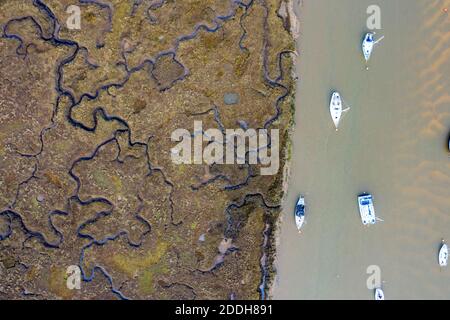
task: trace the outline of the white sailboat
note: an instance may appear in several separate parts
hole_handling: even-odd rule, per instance
[[[373,203],[373,199],[372,195],[368,194],[363,194],[358,196],[358,202],[360,215],[363,225],[375,224],[377,221],[377,217],[376,217]]]
[[[362,49],[364,56],[366,62],[368,62],[371,56],[375,42],[374,40],[374,36],[375,34],[371,32],[370,32],[365,35],[362,45]]]
[[[380,300],[385,300],[385,298],[383,290],[380,288],[376,288],[375,291],[375,300],[379,301]]]
[[[305,200],[303,196],[300,196],[297,202],[295,210],[295,220],[298,231],[301,232],[301,229],[305,221]]]
[[[375,40],[375,32],[369,32],[368,34],[367,32],[362,43],[362,49],[363,53],[366,63],[366,67],[367,71],[369,69],[367,65],[368,62],[372,54],[372,53],[374,46],[384,39],[384,36],[380,37],[379,39]]]
[[[343,111],[343,106],[341,97],[339,93],[337,92],[333,92],[332,95],[330,102],[330,113],[337,132],[342,113]]]
[[[448,247],[444,241],[443,239],[442,241],[442,245],[439,252],[439,264],[442,268],[443,267],[447,266],[448,260]]]

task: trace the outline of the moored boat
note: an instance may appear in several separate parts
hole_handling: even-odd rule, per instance
[[[295,209],[295,220],[298,231],[300,232],[305,220],[305,200],[303,196],[300,196],[297,202]]]
[[[385,300],[385,298],[383,290],[380,288],[376,288],[375,291],[375,300]]]
[[[448,247],[446,243],[442,239],[442,245],[439,251],[439,264],[442,268],[443,267],[447,266],[448,260]]]
[[[331,97],[330,104],[330,113],[337,132],[342,113],[343,111],[343,107],[341,95],[337,92],[333,92]]]
[[[358,196],[358,201],[359,209],[361,220],[364,225],[375,224],[377,220],[375,213],[373,202],[373,198],[371,194],[370,194],[365,193]]]
[[[366,62],[368,62],[371,56],[375,42],[374,39],[374,33],[370,32],[368,34],[367,32],[362,43],[362,49],[364,57]]]

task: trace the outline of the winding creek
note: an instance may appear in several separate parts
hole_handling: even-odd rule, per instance
[[[300,55],[296,71],[299,77],[297,92],[296,126],[294,132],[290,182],[279,234],[277,266],[278,274],[272,292],[274,299],[373,299],[373,291],[367,288],[367,268],[372,265],[379,266],[386,299],[450,299],[450,269],[439,269],[437,255],[441,239],[450,240],[450,161],[447,147],[450,128],[450,17],[443,8],[450,8],[450,0],[303,0],[303,5],[296,5],[301,31],[297,46]],[[376,35],[386,37],[373,51],[369,72],[365,70],[360,46],[366,27],[367,7],[373,4],[380,5],[382,29]],[[385,221],[367,228],[362,225],[359,217],[356,196],[363,191],[373,193],[377,214]],[[338,90],[351,108],[342,119],[339,132],[335,132],[328,110],[329,98],[332,90]],[[300,236],[295,228],[293,216],[294,205],[299,194],[306,195],[307,224]]]
[[[55,123],[53,118],[61,99],[68,98],[70,105],[67,120],[72,126],[90,132],[95,132],[97,128],[98,116],[108,121],[116,121],[124,127],[115,132],[113,137],[97,146],[92,154],[83,156],[73,162],[68,173],[75,183],[76,187],[74,193],[66,202],[73,201],[83,206],[98,202],[112,207],[112,203],[106,198],[96,198],[84,200],[80,199],[79,194],[81,183],[80,179],[73,171],[76,165],[81,162],[93,160],[100,148],[109,143],[117,142],[116,134],[120,132],[126,132],[130,133],[131,129],[126,120],[114,115],[110,115],[101,107],[96,108],[93,113],[93,126],[89,127],[73,118],[72,111],[80,105],[83,100],[94,100],[98,98],[100,93],[109,89],[123,87],[134,73],[140,71],[147,65],[154,66],[158,59],[167,55],[171,56],[173,60],[184,68],[184,75],[170,83],[170,87],[177,81],[183,80],[189,73],[188,68],[176,60],[178,48],[181,42],[188,41],[196,38],[200,32],[206,32],[213,33],[220,29],[223,23],[235,17],[238,8],[242,7],[246,12],[253,4],[253,0],[246,2],[235,0],[230,1],[230,11],[225,15],[215,16],[213,27],[200,23],[196,25],[191,33],[177,37],[172,47],[159,53],[154,57],[148,57],[137,66],[130,66],[127,61],[126,52],[122,52],[123,62],[117,64],[125,69],[125,78],[117,82],[107,84],[76,97],[70,89],[64,88],[64,68],[75,60],[78,54],[84,52],[85,56],[87,49],[81,46],[75,41],[59,38],[60,22],[44,1],[34,0],[33,5],[39,9],[52,23],[51,33],[47,36],[37,21],[31,16],[11,19],[4,25],[3,32],[5,38],[17,40],[19,45],[16,51],[19,56],[25,42],[18,35],[8,32],[10,24],[30,20],[42,40],[54,46],[63,46],[71,49],[70,54],[58,63],[56,70],[55,90],[58,94],[55,105],[55,110],[48,127],[43,130],[40,135],[41,147],[39,153],[22,156],[38,158],[43,150],[43,136]],[[77,237],[90,241],[81,248],[79,263],[83,281],[90,282],[94,279],[96,271],[105,276],[111,287],[111,291],[121,299],[127,299],[114,282],[112,277],[103,266],[95,265],[88,270],[85,265],[85,252],[93,246],[101,246],[124,237],[130,246],[139,247],[142,242],[134,243],[130,240],[126,231],[122,231],[108,236],[103,239],[97,239],[83,231],[85,227],[94,223],[103,216],[110,214],[112,210],[108,210],[82,223],[76,230]],[[281,66],[282,59],[291,54],[287,51],[278,53],[278,73],[275,78],[270,78],[268,63],[269,47],[267,18],[269,14],[267,5],[263,2],[266,13],[264,28],[263,76],[266,83],[269,87],[282,89],[282,94],[275,99],[273,115],[269,115],[263,126],[268,129],[281,115],[280,104],[289,94],[288,90],[281,82],[284,77]],[[27,229],[19,213],[14,211],[15,200],[10,209],[0,214],[9,220],[6,234],[0,234],[0,240],[9,236],[11,232],[11,224],[13,219],[18,219],[23,230],[32,237],[36,237],[47,247],[57,249],[63,241],[63,235],[53,224],[52,215],[67,215],[67,212],[55,210],[49,214],[49,223],[54,233],[58,235],[58,241],[53,243],[48,241],[43,234]],[[263,300],[266,296],[266,280],[268,276],[267,255],[266,251],[269,244],[270,225],[266,223],[262,236],[262,255],[260,260],[261,274],[261,282],[258,289]],[[260,199],[260,205],[268,210],[280,207],[266,203],[262,194],[253,194],[249,193],[244,196],[242,203],[230,203],[226,210],[227,214],[231,208],[239,208],[252,198]],[[112,10],[110,6],[98,1],[84,0],[80,3],[95,4],[108,11],[110,30]],[[173,185],[160,168],[153,168],[147,158],[149,171],[159,171],[163,174],[165,183],[173,189]],[[253,174],[249,171],[247,179],[240,184],[227,186],[225,190],[237,189],[246,184]],[[241,23],[242,35],[239,45],[242,51],[247,50],[242,43],[248,33]],[[220,116],[216,107],[214,111],[215,119],[221,127]],[[148,8],[151,10],[163,5],[163,0]],[[29,179],[22,182],[19,186],[25,185],[32,179],[36,178],[33,174]],[[172,190],[169,197],[171,204],[172,216],[173,210]],[[148,142],[134,142],[148,148]],[[229,251],[226,247],[220,254],[224,255]],[[221,260],[211,268],[213,269],[221,263]],[[148,229],[143,235],[149,232],[151,226],[147,225]],[[24,56],[28,55],[26,46]],[[129,140],[129,145],[134,144]],[[137,213],[136,218],[140,218]]]

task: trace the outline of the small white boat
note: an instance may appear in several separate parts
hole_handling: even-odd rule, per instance
[[[443,267],[447,266],[448,260],[448,246],[444,243],[446,242],[442,241],[442,245],[439,252],[439,264],[442,268]]]
[[[385,300],[384,292],[383,291],[381,288],[376,288],[375,291],[375,300]]]
[[[300,196],[297,202],[295,210],[295,220],[298,231],[300,232],[305,220],[305,200],[303,196]]]
[[[362,48],[365,60],[368,62],[371,56],[375,42],[374,39],[374,33],[369,32],[365,36],[362,44]]]
[[[340,94],[337,92],[333,92],[332,95],[330,102],[330,113],[334,124],[336,128],[337,131],[341,117],[343,110],[342,100]]]
[[[377,220],[375,213],[373,202],[373,198],[372,195],[368,194],[363,194],[358,196],[358,202],[361,220],[364,225],[373,224],[375,224]]]

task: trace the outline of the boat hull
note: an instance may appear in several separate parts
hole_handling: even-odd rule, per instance
[[[439,264],[442,268],[443,267],[447,266],[448,262],[448,246],[444,243],[441,247],[440,251],[439,252]]]
[[[374,44],[374,34],[372,33],[367,33],[364,38],[362,45],[362,49],[365,60],[368,62],[371,56],[373,50]]]
[[[300,196],[300,197],[297,202],[296,206],[295,215],[295,220],[296,226],[299,232],[300,232],[305,220],[305,200],[303,196]]]
[[[304,216],[295,216],[296,228],[297,226],[298,231],[301,231],[301,229],[304,223]]]
[[[380,288],[376,288],[375,291],[375,300],[379,301],[380,300],[385,300],[385,298],[383,290]]]
[[[366,225],[375,224],[377,220],[376,217],[373,203],[373,199],[372,195],[368,194],[363,194],[359,196],[358,197],[358,202],[360,215],[363,225]]]
[[[343,109],[342,103],[342,99],[339,93],[337,92],[333,92],[330,102],[330,114],[331,116],[336,129],[338,129],[339,123],[342,115]]]

